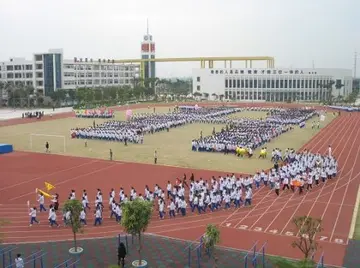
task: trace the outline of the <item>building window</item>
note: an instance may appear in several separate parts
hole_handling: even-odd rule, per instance
[[[197,82],[200,82],[200,77],[198,75],[197,80]]]
[[[21,73],[15,73],[15,77],[16,79],[20,79],[21,77]]]
[[[21,65],[15,65],[15,70],[17,71],[21,70]]]
[[[237,79],[237,88],[240,88],[240,81],[241,80]]]
[[[201,90],[201,86],[199,85],[197,85],[197,91],[200,91]]]
[[[10,79],[14,78],[14,74],[12,73],[7,73],[7,78]]]
[[[225,79],[225,88],[228,88],[228,79]]]
[[[13,71],[13,66],[12,65],[8,65],[6,68],[7,71]]]
[[[232,81],[233,80],[229,79],[229,88],[232,88]]]
[[[241,83],[241,88],[244,88],[244,80],[242,78]]]
[[[42,61],[42,55],[36,55],[35,57],[35,61]]]
[[[26,65],[25,69],[26,67],[26,70],[32,70],[32,65]]]

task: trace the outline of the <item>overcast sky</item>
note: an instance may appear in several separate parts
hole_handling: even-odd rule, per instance
[[[0,0],[0,62],[12,57],[25,57],[30,59],[33,52],[45,52],[50,48],[64,48],[64,58],[71,59],[77,57],[120,59],[140,57],[140,44],[146,31],[146,19],[149,18],[150,32],[156,42],[156,57],[230,56],[275,56],[275,67],[311,67],[314,60],[315,67],[342,68],[353,69],[355,49],[359,52],[358,76],[360,72],[360,0],[230,0],[184,0],[180,1],[166,0],[62,0]],[[157,76],[190,76],[192,68],[196,68],[200,64],[192,63],[157,63]],[[222,63],[218,63],[217,67],[223,67]]]

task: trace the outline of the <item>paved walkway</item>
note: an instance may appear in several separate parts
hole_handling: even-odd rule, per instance
[[[164,268],[171,268],[188,267],[189,251],[184,249],[188,247],[189,242],[186,242],[149,235],[143,237],[144,245],[142,254],[144,259],[148,261],[149,267]],[[118,238],[102,239],[81,240],[78,244],[85,249],[81,257],[80,264],[75,267],[80,268],[105,268],[112,264],[116,264],[117,260],[117,248]],[[52,268],[61,263],[65,260],[71,258],[67,250],[74,245],[72,241],[53,243],[53,242],[38,244],[26,244],[16,245],[17,249],[13,251],[13,259],[17,253],[21,253],[24,257],[29,256],[33,253],[39,250],[43,250],[47,253],[44,259],[44,268]],[[244,254],[240,252],[222,249],[218,249],[217,252],[219,267],[244,267],[243,260]],[[136,239],[133,244],[129,236],[128,243],[128,248],[127,265],[124,267],[131,267],[131,262],[137,259],[137,251],[138,243]],[[202,252],[201,265],[202,268],[213,267],[213,260],[208,257],[204,252]],[[192,246],[190,267],[197,267],[197,253],[194,249],[197,245]],[[10,264],[7,258],[5,267]],[[41,267],[39,262],[36,267]],[[27,267],[33,267],[30,263]],[[124,238],[121,239],[126,244]]]

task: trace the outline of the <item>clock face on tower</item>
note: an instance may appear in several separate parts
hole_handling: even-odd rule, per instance
[[[144,40],[148,40],[148,36],[146,36],[145,35]]]

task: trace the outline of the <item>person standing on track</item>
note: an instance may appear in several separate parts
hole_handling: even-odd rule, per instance
[[[331,157],[332,155],[332,148],[330,144],[328,147],[328,156]]]
[[[109,151],[109,156],[111,162],[113,159],[113,153],[111,148]]]

